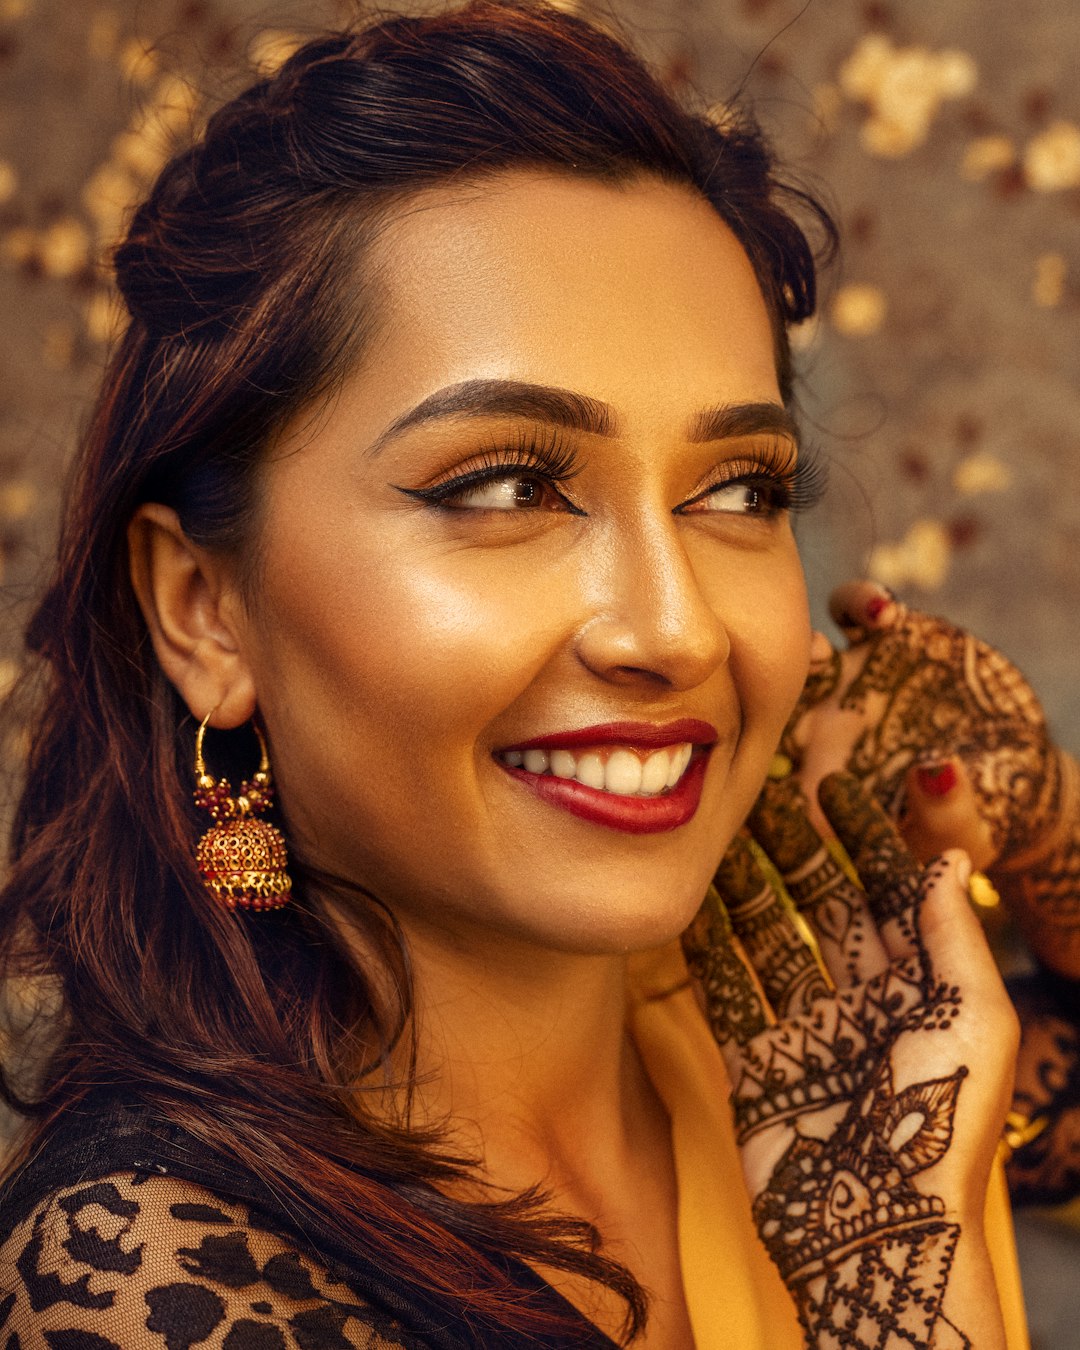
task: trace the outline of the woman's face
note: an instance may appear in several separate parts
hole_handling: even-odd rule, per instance
[[[322,864],[367,886],[391,906],[408,932],[453,944],[520,939],[531,947],[599,953],[645,947],[674,936],[693,916],[723,849],[749,808],[807,669],[809,628],[801,570],[784,504],[796,448],[778,391],[768,315],[746,255],[710,206],[685,190],[646,179],[620,188],[568,176],[515,172],[418,196],[378,245],[386,321],[380,336],[327,411],[298,421],[266,465],[262,583],[242,634],[291,837]]]

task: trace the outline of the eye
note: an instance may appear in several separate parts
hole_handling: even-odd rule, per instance
[[[715,480],[674,509],[679,514],[715,514],[773,520],[787,513],[797,513],[813,506],[822,498],[827,480],[826,464],[812,448],[803,444],[796,459],[790,444],[765,444],[752,458],[733,459],[717,467]]]
[[[499,475],[466,484],[452,482],[442,486],[448,490],[441,493],[439,504],[454,509],[488,510],[509,512],[546,509],[551,510],[566,509],[569,504],[550,482],[534,473],[515,471],[505,471]]]
[[[772,515],[786,507],[786,495],[783,484],[774,481],[756,482],[741,480],[719,485],[687,504],[687,510],[699,512],[721,512],[745,515]]]
[[[733,515],[772,518],[791,507],[791,484],[786,479],[758,473],[752,475],[748,474],[716,485],[701,492],[677,509],[683,514],[723,513]]]
[[[556,430],[543,435],[522,431],[515,446],[492,446],[472,466],[427,487],[395,486],[397,490],[438,510],[451,511],[486,511],[508,513],[548,511],[563,511],[578,515],[583,514],[558,486],[575,477],[581,467],[572,446],[562,443]]]

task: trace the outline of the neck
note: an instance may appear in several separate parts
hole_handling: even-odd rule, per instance
[[[668,1119],[626,1029],[627,966],[625,958],[552,952],[487,934],[464,942],[406,927],[414,974],[416,1057],[408,1076],[415,1084],[408,1119],[412,1127],[440,1131],[448,1151],[477,1161],[476,1177],[453,1183],[458,1200],[512,1198],[536,1187],[547,1194],[553,1212],[584,1219],[600,1232],[605,1253],[625,1264],[652,1289],[654,1333],[649,1344],[686,1345],[692,1338],[683,1291],[677,1240],[677,1190]],[[618,1296],[584,1277],[540,1268],[546,1278],[598,1325],[616,1332],[625,1310]],[[402,1101],[395,1098],[386,1107],[400,1122]]]
[[[452,943],[423,931],[408,932],[414,970],[417,1014],[417,1054],[412,1121],[417,1126],[449,1124],[452,1143],[481,1159],[483,1176],[495,1186],[515,1192],[538,1183],[555,1189],[595,1220],[602,1205],[590,1182],[600,1172],[609,1174],[614,1160],[623,1159],[627,1167],[654,1140],[658,1104],[625,1027],[626,965],[624,957],[542,951],[512,941]]]

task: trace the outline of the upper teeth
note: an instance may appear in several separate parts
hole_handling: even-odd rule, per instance
[[[632,749],[607,747],[574,752],[564,749],[547,750],[535,749],[504,751],[500,757],[510,767],[523,767],[529,772],[538,774],[549,773],[560,778],[573,778],[587,786],[620,795],[655,795],[676,785],[688,765],[693,745],[685,743],[653,752],[643,759]]]

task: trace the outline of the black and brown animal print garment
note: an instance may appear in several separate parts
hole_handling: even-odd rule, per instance
[[[73,1113],[0,1191],[0,1350],[345,1350],[463,1350],[496,1345],[512,1350],[566,1345],[565,1338],[525,1337],[464,1325],[455,1307],[440,1305],[410,1282],[407,1273],[370,1268],[317,1232],[297,1230],[258,1178],[238,1171],[173,1126],[150,1122],[139,1110],[105,1101]],[[524,1264],[506,1261],[508,1272],[525,1298],[575,1319],[581,1329],[571,1343],[586,1350],[614,1350],[614,1344]]]
[[[226,1350],[337,1350],[358,1346],[370,1350],[412,1350],[401,1324],[360,1300],[353,1291],[254,1221],[249,1210],[186,1181],[128,1171],[56,1191],[15,1229],[0,1251],[0,1278],[5,1294],[0,1305],[0,1345],[5,1350],[113,1350],[133,1345],[181,1350],[196,1346]]]

